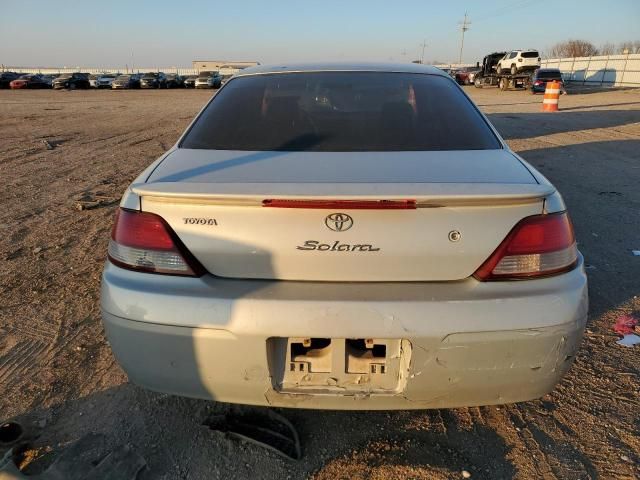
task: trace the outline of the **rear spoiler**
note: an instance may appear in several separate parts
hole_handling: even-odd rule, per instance
[[[374,184],[350,183],[218,183],[165,182],[132,184],[131,188],[132,192],[142,197],[151,197],[157,202],[258,206],[266,199],[273,198],[293,200],[402,200],[415,199],[417,208],[432,208],[449,206],[502,205],[537,203],[556,192],[552,185],[536,184],[461,183],[394,183]]]

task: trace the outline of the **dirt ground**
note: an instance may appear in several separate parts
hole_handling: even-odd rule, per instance
[[[640,478],[640,347],[619,347],[611,325],[624,312],[640,316],[640,259],[631,252],[640,249],[640,90],[573,93],[560,97],[561,113],[541,114],[541,97],[520,91],[503,92],[470,87],[466,89],[514,149],[544,173],[560,189],[570,209],[589,274],[591,303],[588,329],[574,367],[553,393],[539,400],[515,405],[444,410],[367,413],[278,410],[298,427],[305,455],[299,462],[287,461],[260,447],[230,439],[204,425],[212,414],[226,411],[229,406],[148,392],[131,384],[115,362],[101,326],[99,311],[99,281],[114,211],[124,188],[144,167],[168,148],[211,95],[209,91],[0,91],[0,175],[5,186],[0,195],[0,420],[21,422],[33,444],[24,467],[29,472],[40,472],[72,441],[89,432],[104,433],[110,446],[128,443],[147,460],[148,468],[142,479],[290,478],[347,479],[461,478],[464,469],[474,478],[575,479]],[[96,208],[78,210],[78,204]]]

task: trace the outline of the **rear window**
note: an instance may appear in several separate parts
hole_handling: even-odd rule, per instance
[[[471,102],[449,78],[437,75],[372,72],[317,72],[262,75],[239,77],[229,82],[206,108],[182,141],[181,147],[195,149],[276,151],[419,151],[442,150],[480,150],[501,148],[496,136]]]
[[[539,53],[536,51],[531,51],[527,52],[522,52],[521,56],[524,58],[535,58],[539,57]]]
[[[561,79],[561,72],[558,70],[546,70],[544,71],[538,71],[536,75],[537,79]]]

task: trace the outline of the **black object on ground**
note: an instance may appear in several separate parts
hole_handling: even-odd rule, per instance
[[[0,444],[8,445],[16,442],[22,437],[23,433],[23,429],[19,423],[13,422],[8,422],[0,425]]]
[[[302,456],[301,447],[297,431],[289,420],[271,410],[253,410],[248,412],[232,412],[209,417],[203,424],[214,430],[220,431],[230,436],[270,449],[278,454],[298,461]]]

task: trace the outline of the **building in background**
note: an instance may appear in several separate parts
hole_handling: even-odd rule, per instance
[[[219,71],[221,75],[229,75],[234,74],[243,69],[254,66],[259,65],[259,62],[252,61],[238,62],[240,61],[217,60],[194,60],[192,63],[193,69],[199,72],[204,71]]]

